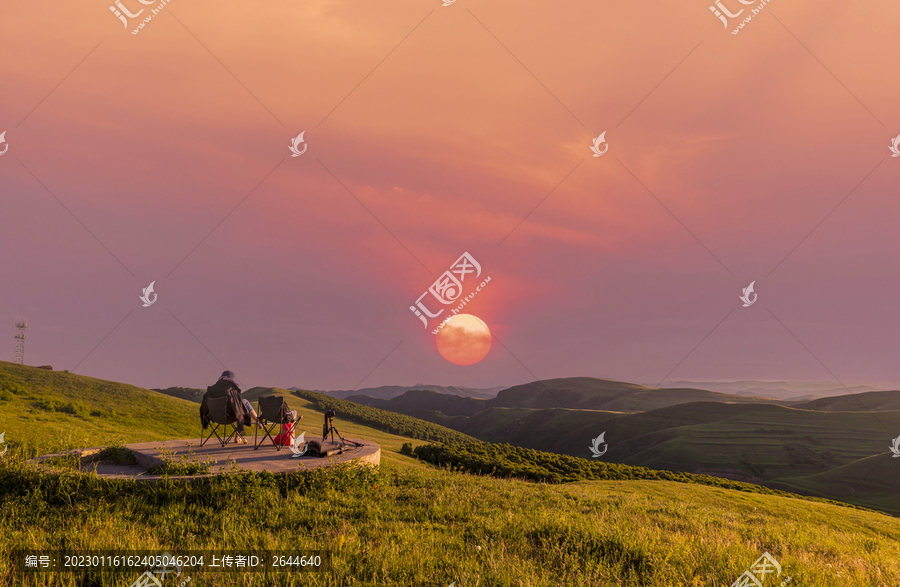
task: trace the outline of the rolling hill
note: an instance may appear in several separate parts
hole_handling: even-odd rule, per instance
[[[98,446],[107,443],[122,443],[190,437],[199,434],[199,418],[197,406],[191,402],[134,386],[63,372],[57,372],[0,361],[0,420],[6,443],[33,451],[51,452],[73,448]]]
[[[509,388],[490,400],[456,398],[423,391],[410,392],[390,400],[354,397],[355,401],[429,420],[455,429],[486,442],[500,443],[591,459],[590,443],[602,433],[607,450],[601,458],[605,461],[655,469],[702,474],[777,487],[783,484],[812,495],[863,504],[900,514],[900,500],[884,493],[884,489],[864,482],[874,466],[870,457],[889,461],[890,432],[900,430],[900,410],[891,410],[900,397],[900,392],[875,392],[803,402],[788,402],[688,389],[649,390],[642,386],[589,378],[572,378]],[[833,470],[843,471],[825,483],[814,482]],[[577,408],[571,409],[557,407],[564,402]]]
[[[358,403],[407,414],[430,412],[438,412],[451,416],[471,416],[479,411],[496,408],[552,409],[556,408],[619,411],[645,411],[683,403],[702,401],[743,403],[765,403],[788,405],[793,402],[762,397],[738,396],[697,389],[656,389],[628,383],[588,377],[576,377],[539,381],[504,389],[491,399],[483,399],[453,396],[430,390],[410,390],[401,395],[388,399],[356,394],[346,397]]]
[[[900,391],[876,391],[841,395],[841,396],[822,398],[795,405],[795,408],[822,411],[883,411],[900,410]]]
[[[661,388],[698,388],[730,394],[770,397],[779,399],[797,401],[809,401],[823,397],[827,397],[876,391],[895,389],[900,389],[900,384],[889,382],[843,382],[843,385],[833,381],[772,381],[754,380],[732,381],[683,381],[673,380],[662,383]]]

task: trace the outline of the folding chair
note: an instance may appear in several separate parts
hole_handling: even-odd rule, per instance
[[[272,396],[261,396],[258,401],[258,420],[259,426],[255,429],[254,438],[254,450],[258,449],[267,437],[271,440],[277,451],[281,451],[282,445],[276,442],[271,433],[276,428],[288,423],[293,423],[292,413],[289,409],[283,396],[270,395]],[[265,433],[257,442],[259,428],[263,429]]]
[[[201,432],[201,442],[200,446],[203,446],[214,434],[224,448],[227,442],[235,438],[237,431],[236,422],[228,417],[227,411],[229,399],[228,397],[221,397],[219,398],[208,398],[206,403],[209,422],[210,432],[204,440],[202,429]],[[223,436],[229,432],[229,425],[231,428],[231,433],[224,439],[219,435],[218,430],[220,426],[223,427]]]

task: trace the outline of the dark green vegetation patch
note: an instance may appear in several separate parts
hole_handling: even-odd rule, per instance
[[[341,419],[369,426],[381,431],[416,439],[448,444],[453,443],[478,443],[477,439],[467,435],[439,425],[427,422],[405,415],[366,406],[345,400],[334,398],[315,392],[303,390],[298,390],[294,392],[297,396],[312,402],[317,409],[322,411],[333,410],[337,412],[336,425],[339,429]]]

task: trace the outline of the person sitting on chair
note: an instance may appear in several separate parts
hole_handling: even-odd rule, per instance
[[[227,413],[229,420],[235,420],[237,432],[235,443],[248,444],[243,434],[245,425],[257,420],[257,416],[249,401],[241,397],[241,390],[235,380],[235,374],[229,370],[225,370],[213,386],[208,387],[201,402],[200,410],[201,424],[205,430],[208,426],[209,420],[208,415],[207,398],[229,397],[229,401]]]

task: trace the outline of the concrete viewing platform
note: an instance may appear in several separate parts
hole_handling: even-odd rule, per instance
[[[381,449],[377,443],[347,438],[348,446],[339,447],[340,442],[325,447],[332,456],[320,457],[305,455],[297,458],[287,445],[278,450],[269,439],[254,451],[253,436],[247,435],[248,444],[227,443],[224,447],[214,438],[208,441],[201,448],[199,439],[157,441],[124,445],[134,454],[137,464],[123,464],[109,460],[99,460],[103,447],[80,449],[40,457],[34,461],[38,463],[53,457],[79,457],[82,472],[94,472],[101,477],[142,480],[160,480],[163,476],[147,474],[147,469],[167,461],[173,463],[209,463],[211,473],[185,476],[168,475],[169,479],[187,479],[204,477],[226,472],[240,471],[267,472],[278,474],[292,473],[347,462],[354,462],[375,465],[380,464]],[[312,437],[307,441],[320,441],[320,437]]]

